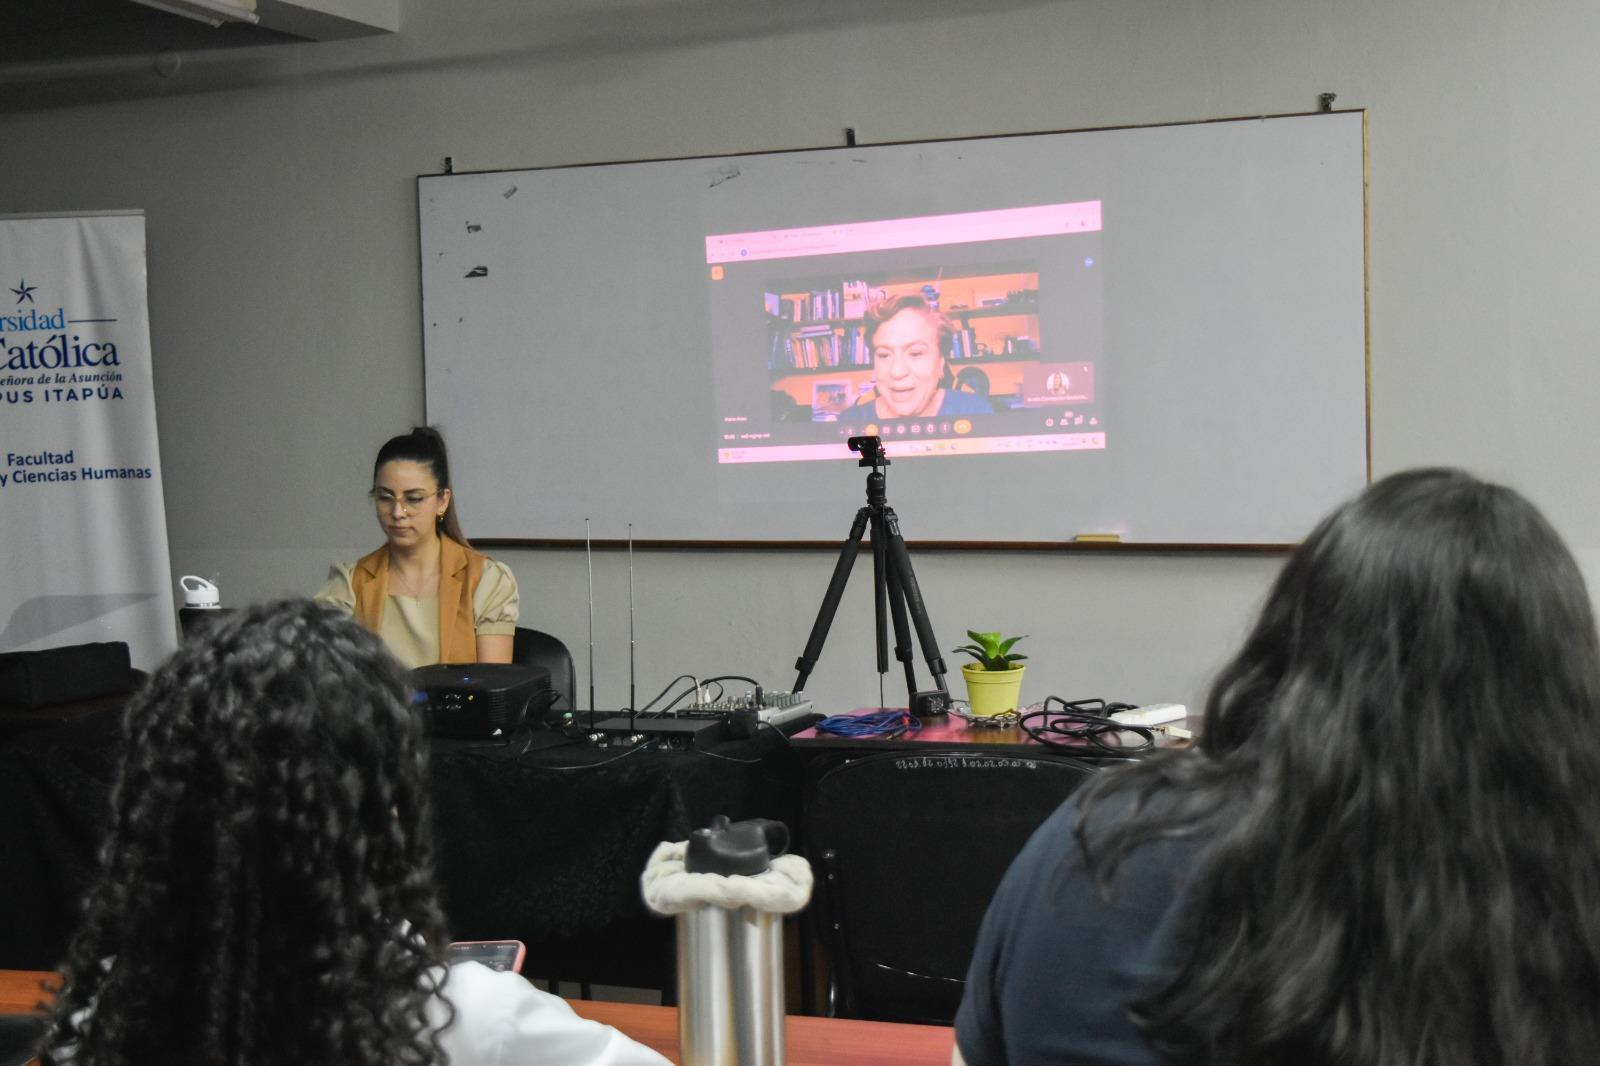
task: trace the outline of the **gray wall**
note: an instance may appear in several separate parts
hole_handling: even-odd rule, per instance
[[[176,80],[156,80],[144,60],[59,72],[0,70],[0,211],[143,207],[148,214],[151,313],[173,573],[218,574],[226,603],[317,588],[331,559],[350,558],[379,542],[363,493],[375,444],[422,416],[414,176],[453,156],[459,170],[835,145],[848,125],[868,142],[1314,110],[1319,91],[1337,91],[1337,106],[1370,108],[1371,433],[1376,474],[1422,463],[1456,463],[1517,486],[1544,506],[1592,574],[1600,540],[1600,489],[1588,475],[1597,345],[1600,141],[1592,109],[1600,10],[1591,0],[1345,0],[1079,0],[963,6],[947,3],[754,3],[749,0],[460,0],[407,6],[399,38],[189,57]],[[1280,559],[1246,555],[928,555],[915,560],[936,628],[948,649],[968,626],[1031,633],[1026,694],[1199,702],[1208,676],[1237,642]],[[636,559],[640,690],[653,692],[677,672],[740,672],[787,688],[833,562],[822,553],[644,553]],[[526,623],[564,635],[585,666],[585,565],[581,552],[504,552],[522,583]],[[872,701],[868,574],[862,569],[809,689],[832,709]],[[595,562],[598,703],[613,707],[627,698],[627,577],[620,555],[602,553]],[[568,447],[508,426],[507,447]],[[859,501],[853,481],[838,500],[841,535]],[[474,501],[460,500],[469,535]]]

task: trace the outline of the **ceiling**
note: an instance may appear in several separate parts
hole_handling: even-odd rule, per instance
[[[702,44],[707,41],[811,31],[819,24],[878,26],[931,17],[971,17],[972,0],[457,0],[254,0],[260,24],[228,23],[215,27],[127,0],[0,0],[7,19],[0,41],[0,114],[45,108],[197,93],[283,79],[390,69],[398,65],[481,62],[496,58],[578,54]],[[985,12],[1058,3],[1067,0],[981,0]],[[326,47],[279,48],[284,44],[320,44]]]
[[[6,32],[0,35],[0,63],[36,62],[222,48],[296,42],[302,38],[261,26],[233,23],[213,28],[202,22],[163,12],[126,0],[5,0]]]

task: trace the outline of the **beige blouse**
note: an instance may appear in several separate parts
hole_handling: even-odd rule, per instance
[[[379,634],[391,652],[409,669],[438,662],[439,646],[438,629],[439,621],[437,596],[413,597],[391,593],[387,598]],[[515,578],[504,563],[489,558],[486,562],[473,598],[475,630],[478,635],[513,635],[519,616],[520,598]],[[352,578],[353,564],[341,563],[331,567],[328,581],[314,599],[354,612],[355,600]]]

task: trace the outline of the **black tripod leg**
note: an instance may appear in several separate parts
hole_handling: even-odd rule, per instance
[[[802,690],[820,654],[850,575],[851,570],[859,550],[860,540],[866,530],[870,511],[870,507],[862,507],[857,513],[846,539],[841,547],[838,560],[803,653],[796,661],[796,668],[799,672],[793,691],[797,693]]]
[[[894,604],[889,583],[893,571],[886,554],[886,539],[875,516],[869,520],[868,534],[873,554],[875,642],[877,671],[880,677],[888,671],[887,623],[886,603]]]
[[[887,575],[889,606],[892,614],[895,637],[895,658],[903,664],[908,694],[908,707],[914,706],[917,689],[913,654],[905,604],[905,592],[899,569],[890,558]]]
[[[945,679],[946,670],[911,563],[910,557],[899,528],[897,517],[891,508],[884,507],[884,521],[889,533],[887,548],[890,556],[890,563],[896,570],[905,595],[906,605],[920,641],[924,658],[939,690],[948,694],[948,689]]]

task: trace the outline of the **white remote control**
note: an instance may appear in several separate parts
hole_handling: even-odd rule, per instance
[[[1174,703],[1159,703],[1139,707],[1132,710],[1114,712],[1111,716],[1114,720],[1130,725],[1150,727],[1181,720],[1187,717],[1186,705]]]

